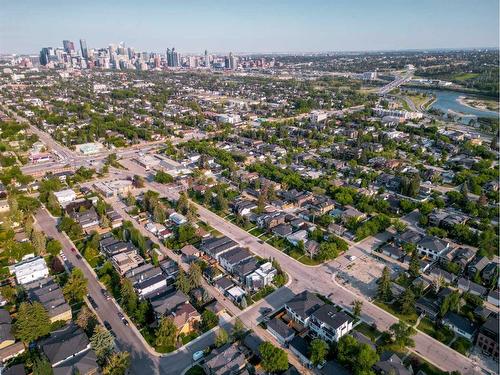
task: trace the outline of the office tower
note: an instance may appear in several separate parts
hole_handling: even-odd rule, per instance
[[[237,57],[235,57],[230,51],[229,56],[229,67],[231,70],[235,70],[237,66]]]
[[[207,66],[207,69],[210,65],[208,54],[207,50],[205,50],[204,55],[204,62],[206,68]]]
[[[167,66],[170,67],[172,66],[172,57],[170,48],[167,48],[166,53],[167,62]]]
[[[82,56],[84,59],[88,59],[89,58],[88,49],[85,39],[80,39],[80,44]]]
[[[68,40],[63,40],[63,48],[66,53],[70,54],[75,51],[74,43]]]
[[[46,65],[48,64],[49,60],[49,48],[42,48],[42,49],[40,53],[40,64],[45,66]]]

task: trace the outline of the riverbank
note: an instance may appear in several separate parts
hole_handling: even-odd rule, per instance
[[[465,96],[459,96],[457,100],[461,105],[477,110],[482,111],[489,111],[498,112],[498,104],[499,103],[495,102],[496,106],[496,108],[492,107],[489,107],[485,99],[473,98]],[[487,100],[490,101],[491,103],[491,100]]]

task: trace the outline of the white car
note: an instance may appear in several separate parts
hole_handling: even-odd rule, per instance
[[[204,357],[204,351],[200,350],[201,351],[194,352],[192,358],[194,362],[195,360],[195,362],[199,360]]]
[[[353,261],[357,259],[358,258],[354,255],[349,255],[348,258],[348,260],[352,262]]]

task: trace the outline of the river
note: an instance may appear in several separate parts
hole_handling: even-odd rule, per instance
[[[423,89],[419,89],[420,92],[432,93],[437,98],[430,107],[431,108],[440,110],[447,114],[449,110],[453,114],[458,115],[462,115],[461,117],[467,122],[478,117],[498,118],[499,113],[494,111],[478,109],[464,105],[459,102],[459,97],[466,97],[464,96],[472,97],[471,95],[466,93],[453,91],[443,90]]]

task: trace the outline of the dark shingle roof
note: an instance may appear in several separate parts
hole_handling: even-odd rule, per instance
[[[316,295],[308,291],[302,291],[285,304],[297,314],[303,318],[307,318],[315,311],[324,304]]]

